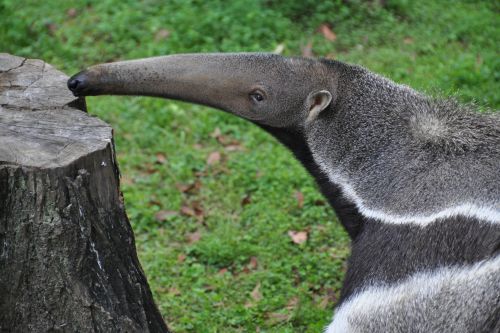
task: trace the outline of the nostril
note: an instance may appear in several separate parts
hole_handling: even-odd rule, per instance
[[[81,72],[74,75],[68,80],[67,85],[68,89],[72,91],[75,96],[83,95],[84,90],[85,92],[88,85],[87,75],[86,77],[85,70]]]
[[[76,79],[70,79],[68,82],[68,88],[73,91],[77,90],[77,88],[81,82],[80,80]]]

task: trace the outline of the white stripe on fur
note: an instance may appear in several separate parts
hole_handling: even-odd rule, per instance
[[[464,292],[458,295],[464,297],[457,303],[466,305],[459,309],[453,308],[457,313],[449,314],[450,322],[461,311],[466,311],[462,315],[473,313],[473,309],[467,308],[467,293],[474,292],[474,285],[483,281],[497,280],[500,273],[500,256],[497,257],[468,266],[459,266],[440,268],[433,271],[417,273],[411,277],[395,285],[371,286],[352,296],[335,311],[333,322],[325,329],[325,333],[343,333],[357,331],[351,326],[360,321],[387,315],[387,309],[400,309],[400,315],[404,316],[406,310],[425,306],[426,299],[431,304],[436,294],[442,293],[444,289],[454,285]],[[492,297],[500,297],[499,289],[494,289],[488,294]],[[415,321],[423,319],[415,312]],[[448,298],[447,302],[454,304]],[[497,296],[490,294],[496,292]],[[481,288],[477,289],[481,293]]]
[[[379,220],[384,223],[399,224],[411,223],[424,226],[436,220],[461,215],[467,217],[475,218],[493,223],[500,223],[500,207],[496,210],[489,207],[483,207],[470,203],[466,203],[456,206],[444,208],[438,212],[432,213],[425,215],[413,214],[408,216],[391,214],[378,209],[371,208],[366,206],[363,199],[356,192],[347,179],[330,170],[326,170],[331,181],[339,186],[346,197],[354,203],[362,215]]]

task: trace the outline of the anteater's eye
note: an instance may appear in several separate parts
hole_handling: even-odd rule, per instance
[[[264,96],[261,92],[257,91],[255,91],[249,94],[250,99],[256,102],[260,102],[264,100]]]

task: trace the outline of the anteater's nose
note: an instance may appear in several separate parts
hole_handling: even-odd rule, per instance
[[[75,96],[79,96],[80,95],[85,91],[88,86],[88,79],[85,73],[81,72],[76,74],[69,79],[67,83],[68,88],[72,91]]]

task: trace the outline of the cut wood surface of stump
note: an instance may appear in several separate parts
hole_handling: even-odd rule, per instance
[[[168,331],[156,306],[136,254],[134,238],[124,207],[119,187],[119,171],[116,163],[111,126],[86,113],[84,100],[73,97],[66,87],[67,76],[42,61],[0,54],[0,332],[164,332]]]

